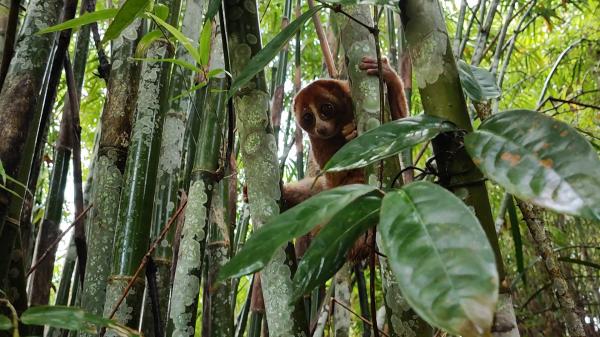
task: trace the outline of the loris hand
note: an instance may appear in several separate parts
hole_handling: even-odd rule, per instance
[[[356,125],[354,122],[350,122],[352,123],[349,123],[344,126],[343,127],[341,131],[342,134],[346,140],[347,141],[352,140],[350,139],[356,138],[357,134]]]
[[[359,67],[361,70],[365,70],[368,75],[372,75],[377,76],[379,72],[377,59],[369,57],[363,57],[360,62]],[[382,75],[383,79],[386,83],[394,81],[398,76],[396,72],[392,68],[389,64],[387,58],[382,58]]]

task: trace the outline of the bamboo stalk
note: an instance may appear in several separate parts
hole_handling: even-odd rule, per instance
[[[125,172],[124,184],[119,209],[119,214],[115,234],[112,269],[108,280],[106,300],[104,307],[106,313],[110,312],[115,308],[115,304],[134,274],[148,248],[150,236],[150,227],[149,216],[152,210],[147,208],[147,196],[154,196],[153,166],[157,165],[152,160],[152,152],[158,152],[155,142],[162,129],[162,119],[160,106],[161,96],[165,94],[162,88],[163,64],[159,62],[143,62],[135,114]],[[137,328],[139,323],[144,286],[143,281],[138,280],[126,297],[123,303],[119,308],[115,317],[118,321],[133,328]],[[152,59],[164,58],[167,54],[167,43],[163,40],[156,40],[149,46],[146,56]],[[113,333],[109,331],[109,336]]]
[[[175,336],[181,336],[194,331],[203,266],[208,231],[209,215],[214,185],[222,178],[220,168],[220,157],[222,144],[226,128],[226,112],[225,91],[228,81],[223,73],[209,80],[206,100],[200,117],[203,122],[198,134],[193,136],[199,141],[194,158],[194,164],[191,174],[191,184],[185,221],[183,225],[179,250],[173,283],[173,288],[178,290],[172,293],[170,311],[168,317],[168,334]],[[213,22],[211,41],[210,69],[224,69],[223,48],[219,25]]]
[[[91,201],[95,206],[90,218],[88,237],[88,254],[87,267],[81,297],[82,308],[88,312],[98,315],[102,314],[106,297],[107,278],[110,274],[113,257],[113,242],[118,213],[118,207],[123,186],[123,178],[130,139],[131,127],[131,119],[136,100],[139,75],[138,63],[128,61],[133,56],[139,33],[140,22],[136,21],[127,28],[118,39],[120,44],[113,44],[112,57],[113,65],[108,83],[108,95],[101,118],[98,145],[98,152],[94,162],[93,178],[94,184]],[[81,336],[92,337],[90,333]]]
[[[255,228],[259,228],[279,213],[278,201],[280,197],[279,183],[280,177],[276,149],[276,141],[270,125],[269,106],[269,98],[264,73],[259,73],[233,97],[238,119],[236,125],[238,129],[242,155],[244,161],[252,221]],[[286,255],[282,247],[262,272],[262,288],[266,306],[266,315],[271,336],[282,336],[307,333],[307,324],[303,321],[305,317],[303,310],[295,308],[291,300],[292,288],[290,267],[285,263]],[[234,78],[244,69],[250,58],[262,49],[256,1],[248,0],[241,6],[225,2],[224,9],[227,25],[226,30],[228,36],[230,55],[231,71]]]

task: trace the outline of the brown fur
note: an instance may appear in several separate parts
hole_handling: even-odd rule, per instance
[[[311,83],[300,90],[294,99],[293,108],[297,123],[308,135],[311,143],[312,156],[320,170],[334,154],[350,140],[356,136],[356,126],[350,89],[348,81],[328,79],[320,79]],[[360,169],[349,170],[347,171],[326,173],[320,178],[308,177],[297,182],[285,184],[282,189],[283,209],[288,209],[322,191],[343,185],[365,183],[364,170]],[[384,66],[384,77],[388,90],[388,99],[393,119],[407,116],[408,110],[402,80],[389,66],[386,60]],[[365,235],[361,236],[347,254],[348,259],[352,261],[360,261],[372,253],[371,245],[372,232],[368,231]],[[298,239],[303,246],[307,246],[306,242],[320,230],[321,226],[317,226],[307,237]],[[374,75],[373,65],[365,61],[363,69]]]

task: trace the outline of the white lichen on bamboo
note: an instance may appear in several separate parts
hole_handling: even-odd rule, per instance
[[[190,188],[188,202],[185,215],[185,219],[180,240],[180,247],[175,274],[172,287],[178,291],[172,292],[170,313],[169,318],[173,327],[173,337],[190,337],[194,335],[194,324],[190,326],[190,322],[195,322],[195,317],[196,313],[189,310],[189,307],[193,305],[199,293],[200,287],[200,273],[199,269],[202,262],[202,245],[205,240],[206,235],[204,228],[206,222],[207,212],[205,205],[208,199],[205,189],[205,184],[201,179],[193,183]]]
[[[448,38],[445,32],[436,29],[430,30],[434,27],[445,27],[445,22],[437,22],[433,20],[443,20],[443,16],[437,16],[419,16],[419,20],[408,20],[405,31],[419,34],[418,38],[414,39],[415,43],[410,46],[411,57],[418,87],[423,88],[430,84],[435,83],[448,67],[445,63],[445,56],[447,52],[451,53],[451,49]],[[437,1],[424,1],[419,4],[423,7],[422,11],[428,13],[441,10]],[[409,2],[407,6],[412,5]]]
[[[419,326],[420,319],[418,315],[414,313],[402,295],[398,283],[389,267],[385,258],[380,258],[380,265],[382,273],[382,286],[384,291],[385,303],[388,311],[387,314],[390,322],[390,326],[393,336],[404,337],[416,337]]]
[[[14,56],[11,60],[10,65],[10,72],[14,71],[17,73],[31,71],[37,68],[46,67],[49,50],[49,44],[54,38],[54,34],[35,34],[41,30],[58,23],[58,18],[61,11],[62,1],[54,0],[39,0],[37,1],[30,1],[26,11],[25,22],[23,22],[23,27],[20,33],[18,42],[15,46]]]
[[[143,280],[137,279],[129,290],[125,299],[121,302],[112,319],[120,323],[135,327],[140,319],[135,314],[135,308],[138,304],[135,298],[143,293],[144,284]],[[109,279],[106,294],[106,302],[104,308],[104,317],[109,317],[121,296],[124,294],[131,277],[114,277]],[[105,335],[107,337],[117,337],[120,335],[113,330],[108,329]],[[128,299],[133,298],[133,303]]]
[[[335,281],[334,298],[339,301],[348,304],[351,300],[352,291],[350,281],[350,266],[346,263],[335,275]],[[334,337],[349,337],[351,321],[350,312],[339,305],[334,305],[333,320]]]

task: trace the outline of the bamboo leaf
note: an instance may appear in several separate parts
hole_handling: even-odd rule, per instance
[[[0,316],[0,331],[3,331],[12,329],[12,322],[7,316],[1,315]]]
[[[176,100],[188,95],[195,91],[200,89],[206,86],[208,83],[207,81],[203,81],[193,86],[189,89],[182,93],[170,99],[172,100]]]
[[[472,66],[459,59],[458,64],[459,74],[462,86],[465,92],[470,99],[476,102],[479,102],[495,98],[500,97],[501,91],[496,83],[496,79],[492,73],[482,68]]]
[[[200,56],[200,65],[204,66],[208,66],[209,59],[211,47],[212,25],[212,21],[206,21],[203,27],[200,38],[199,48],[198,48]]]
[[[511,110],[494,115],[483,123],[478,130],[465,137],[466,148],[476,164],[486,176],[505,188],[507,192],[519,198],[554,211],[596,220],[600,220],[600,159],[587,140],[568,125],[538,112],[527,110]]]
[[[24,324],[31,325],[45,325],[62,329],[83,331],[90,333],[97,333],[101,327],[107,327],[113,330],[119,335],[125,337],[137,337],[141,336],[139,332],[119,324],[112,320],[88,313],[79,308],[63,306],[37,306],[28,309],[22,314],[20,319]]]
[[[72,29],[80,27],[98,21],[111,19],[115,17],[119,10],[115,8],[111,8],[109,9],[99,10],[94,12],[86,13],[78,17],[50,27],[41,30],[36,34],[43,34],[60,31],[66,29]]]
[[[178,59],[170,58],[133,58],[133,60],[149,62],[166,62],[175,64],[187,69],[188,69],[194,72],[200,72],[204,71],[202,69],[182,60]]]
[[[378,229],[384,251],[387,255],[391,268],[408,303],[421,317],[434,326],[444,329],[453,334],[468,337],[481,336],[490,331],[498,295],[499,282],[496,267],[494,253],[480,224],[475,216],[464,203],[450,192],[439,186],[428,182],[415,182],[389,193],[383,198]]]
[[[378,161],[397,154],[408,148],[431,139],[443,132],[455,130],[455,127],[450,123],[442,119],[436,117],[425,115],[407,118],[386,123],[368,131],[344,145],[340,150],[336,152],[323,168],[323,172],[331,172],[340,171],[363,167]]]
[[[231,98],[234,94],[258,73],[263,70],[266,65],[271,61],[284,46],[296,33],[313,14],[324,7],[320,5],[310,9],[293,21],[279,33],[263,48],[252,58],[241,72],[234,80],[229,91],[227,99]]]
[[[142,58],[145,56],[146,52],[153,42],[163,37],[163,33],[159,30],[157,29],[149,32],[141,38],[136,47],[135,56],[137,58]]]
[[[210,21],[216,14],[218,12],[221,5],[221,0],[209,0],[207,11],[205,15],[205,20],[204,18],[205,23]]]
[[[334,275],[343,265],[346,261],[347,252],[362,234],[377,223],[381,201],[381,195],[367,195],[357,199],[333,217],[319,232],[304,255],[294,276],[294,299],[298,297],[324,282]]]
[[[167,20],[167,19],[169,15],[169,7],[161,3],[158,3],[154,5],[153,12],[155,15],[163,20]]]
[[[114,19],[109,26],[106,31],[102,40],[102,43],[105,43],[119,36],[119,34],[137,18],[141,15],[151,2],[150,0],[127,0],[119,9]]]
[[[201,59],[200,55],[197,50],[193,45],[189,38],[188,38],[181,32],[176,28],[166,22],[153,14],[149,13],[146,13],[149,17],[153,19],[156,23],[163,27],[173,35],[177,41],[179,41],[197,63],[201,64]]]
[[[357,199],[376,190],[373,186],[366,185],[347,185],[319,193],[302,203],[277,216],[271,221],[260,228],[248,239],[241,251],[220,269],[219,280],[245,275],[259,270],[267,264],[277,249],[294,238],[306,234],[316,225],[328,222],[348,205]]]

